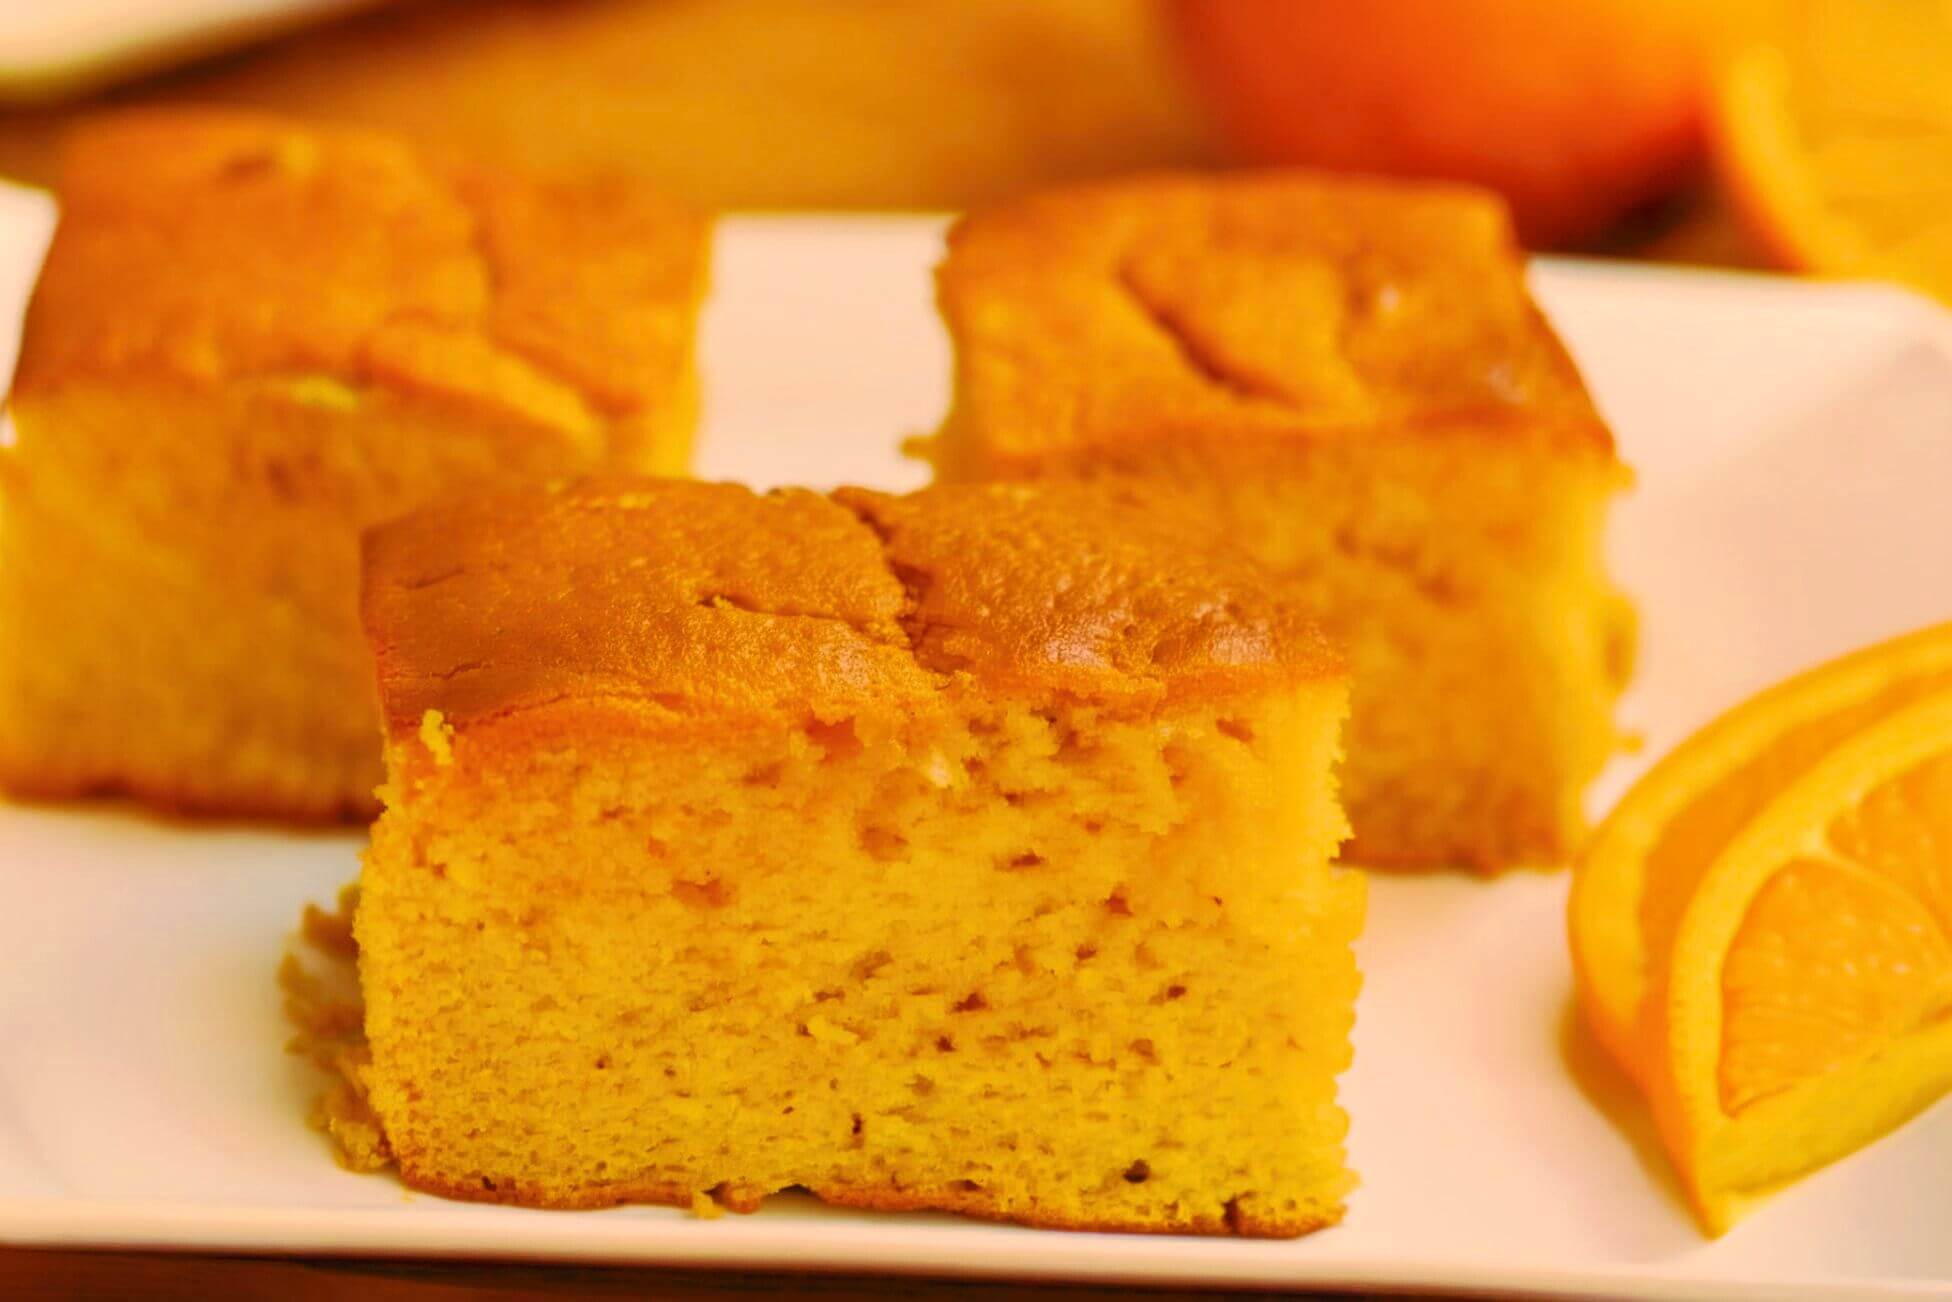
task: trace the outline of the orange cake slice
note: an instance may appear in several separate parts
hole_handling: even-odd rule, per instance
[[[1155,176],[1048,193],[971,216],[954,230],[938,290],[956,350],[956,404],[930,453],[943,480],[1134,476],[1149,478],[1295,584],[1349,646],[1355,677],[1344,792],[1355,832],[1349,855],[1366,863],[1503,865],[1562,860],[1582,836],[1581,792],[1617,745],[1611,714],[1631,649],[1630,613],[1603,576],[1600,551],[1606,503],[1628,477],[1567,353],[1528,295],[1504,209],[1490,195],[1456,189],[1270,172],[1223,177]]]
[[[125,792],[171,809],[316,818],[371,811],[381,770],[369,665],[357,623],[358,531],[449,491],[499,487],[611,468],[677,473],[686,466],[692,416],[691,335],[706,264],[705,222],[630,184],[534,181],[473,167],[438,165],[385,138],[225,112],[128,114],[102,119],[73,138],[60,195],[61,223],[29,312],[11,405],[16,439],[0,446],[0,788],[43,798]]]
[[[388,776],[355,921],[370,1055],[357,1077],[407,1183],[449,1196],[564,1208],[644,1201],[752,1209],[771,1192],[799,1185],[834,1203],[886,1209],[943,1208],[1044,1226],[1287,1236],[1336,1221],[1349,1183],[1334,1081],[1349,1059],[1363,880],[1329,863],[1346,827],[1331,786],[1347,679],[1314,625],[1247,562],[1208,553],[1177,523],[1082,485],[968,487],[906,497],[624,480],[436,508],[368,534],[364,604],[386,720]]]

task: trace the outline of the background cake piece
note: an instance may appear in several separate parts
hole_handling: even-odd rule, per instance
[[[973,216],[956,228],[938,286],[956,349],[956,404],[931,453],[943,479],[1139,476],[1163,490],[1162,507],[1205,519],[1286,577],[1349,643],[1355,677],[1345,788],[1358,862],[1495,866],[1562,859],[1582,834],[1581,791],[1617,745],[1610,709],[1629,667],[1632,616],[1600,567],[1605,503],[1629,479],[1570,359],[1528,296],[1506,219],[1496,200],[1471,191],[1270,173],[1221,179],[1165,175],[1054,192]]]
[[[105,119],[74,137],[61,194],[62,220],[29,313],[12,401],[16,441],[0,448],[0,787],[41,797],[124,791],[171,809],[319,818],[370,811],[381,765],[368,659],[357,624],[358,530],[448,491],[502,486],[608,468],[677,473],[685,467],[695,404],[690,340],[706,267],[706,223],[629,183],[522,180],[483,169],[434,166],[392,140],[234,114],[156,112]]]
[[[1050,1226],[1290,1236],[1338,1219],[1348,1184],[1334,1080],[1348,1061],[1364,883],[1328,863],[1346,828],[1331,787],[1347,681],[1336,655],[1250,563],[1205,554],[1185,529],[1083,485],[987,486],[892,498],[864,492],[754,494],[727,484],[620,482],[436,508],[368,535],[364,602],[387,724],[389,777],[356,917],[372,1064],[361,1075],[407,1183],[452,1196],[556,1207],[712,1197],[741,1211],[794,1184],[836,1203],[891,1209],[933,1207]]]

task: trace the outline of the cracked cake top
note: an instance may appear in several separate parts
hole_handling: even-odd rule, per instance
[[[1131,486],[999,485],[935,488],[903,498],[848,488],[829,497],[799,489],[759,495],[737,485],[659,480],[614,480],[444,504],[367,533],[363,606],[388,727],[396,738],[414,734],[430,709],[457,730],[556,711],[609,719],[634,730],[702,732],[744,724],[799,726],[884,711],[915,718],[944,707],[958,690],[1148,708],[1179,698],[1227,697],[1340,674],[1342,662],[1299,606],[1248,560],[1213,547]]]
[[[376,390],[461,409],[562,438],[592,440],[680,389],[689,350],[689,320],[705,276],[707,221],[631,182],[544,182],[434,161],[384,136],[303,126],[271,116],[219,110],[136,110],[95,118],[69,140],[61,189],[61,221],[28,317],[16,389],[22,395],[93,379],[184,386],[243,383],[295,402],[349,402]]]
[[[1520,431],[1610,454],[1611,442],[1573,363],[1528,294],[1508,217],[1495,197],[1471,189],[1273,171],[1222,176],[1161,174],[1044,192],[964,219],[955,228],[938,279],[939,297],[957,343],[957,414],[996,457],[1041,457],[1166,437],[1223,440],[1333,436],[1366,431]]]

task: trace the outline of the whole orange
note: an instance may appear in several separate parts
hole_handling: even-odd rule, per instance
[[[1593,236],[1628,209],[1662,195],[1688,174],[1700,155],[1711,5],[1697,0],[1167,0],[1180,44],[1223,129],[1251,160],[1476,182],[1497,189],[1511,202],[1523,237],[1532,244],[1560,244]]]

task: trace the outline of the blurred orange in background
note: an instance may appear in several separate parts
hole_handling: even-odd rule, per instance
[[[1594,237],[1629,210],[1671,192],[1699,163],[1709,58],[1747,1],[1663,0],[1167,0],[1188,61],[1221,123],[1242,153],[1253,160],[1480,182],[1507,196],[1527,243],[1561,244]]]
[[[1766,39],[1729,60],[1718,79],[1711,121],[1717,172],[1755,237],[1783,266],[1816,274],[1895,279],[1952,302],[1952,0],[1785,0]]]
[[[1509,198],[1528,244],[1900,279],[1952,296],[1952,0],[388,0],[312,29],[63,104],[0,108],[0,175],[51,182],[58,139],[76,113],[109,104],[213,102],[397,132],[432,150],[491,157],[534,171],[626,171],[695,203],[724,208],[962,208],[1063,181],[1149,168],[1273,162],[1480,182]]]

